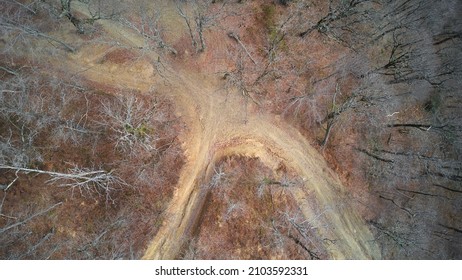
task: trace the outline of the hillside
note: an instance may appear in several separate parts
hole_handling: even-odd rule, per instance
[[[462,142],[461,110],[462,52],[462,4],[449,0],[268,1],[194,0],[189,1],[107,0],[3,0],[0,10],[0,187],[0,258],[5,259],[460,259],[462,255]]]

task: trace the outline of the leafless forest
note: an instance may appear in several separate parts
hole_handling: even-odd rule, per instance
[[[330,259],[334,258],[425,259],[462,259],[462,2],[458,0],[154,0],[0,0],[0,259],[130,259],[151,258],[198,259]]]

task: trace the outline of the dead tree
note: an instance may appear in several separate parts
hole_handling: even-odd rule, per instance
[[[51,42],[57,43],[65,49],[70,52],[75,52],[75,48],[66,42],[55,37],[47,34],[30,25],[26,22],[19,21],[15,19],[15,17],[10,18],[2,16],[0,18],[0,25],[5,33],[9,31],[13,33],[19,32],[21,34],[27,36],[39,38],[47,40]],[[18,37],[20,37],[16,35]]]
[[[63,204],[61,203],[63,202],[59,202],[45,209],[33,214],[30,216],[20,221],[7,225],[2,228],[0,228],[0,234],[4,234],[5,232],[22,225],[26,224],[33,219],[39,216],[43,215],[57,207]]]
[[[152,7],[148,4],[151,2],[141,2],[141,3],[137,10],[134,18],[130,17],[122,17],[118,20],[123,24],[134,30],[143,36],[146,40],[146,44],[154,43],[158,48],[167,50],[176,56],[177,51],[164,40],[164,31],[161,25],[160,20],[162,15],[160,10],[156,10],[156,7]]]
[[[118,186],[127,186],[124,181],[114,174],[114,170],[109,171],[101,170],[92,170],[87,168],[73,167],[68,170],[68,173],[65,173],[35,169],[17,167],[4,165],[0,165],[0,169],[15,171],[15,175],[21,173],[26,174],[33,173],[47,175],[51,177],[47,182],[52,184],[56,184],[60,187],[65,188],[70,188],[73,194],[76,190],[83,196],[88,195],[92,196],[96,194],[98,196],[103,196],[106,198],[106,202],[113,202],[111,195],[113,191],[115,191]]]
[[[324,137],[321,143],[321,147],[325,147],[328,141],[332,130],[337,121],[339,116],[344,112],[355,107],[356,103],[356,94],[354,93],[350,96],[345,99],[339,106],[337,103],[337,95],[341,95],[340,88],[339,84],[337,83],[335,88],[335,92],[333,96],[331,109],[328,112],[326,118],[322,121],[326,123],[326,127]]]
[[[252,62],[256,65],[258,64],[249,52],[246,47],[240,39],[238,35],[237,35],[233,32],[228,32],[228,37],[229,37],[233,39],[240,45]]]
[[[309,35],[312,31],[317,31],[336,40],[350,48],[356,51],[357,49],[356,44],[361,42],[361,40],[353,39],[355,40],[350,40],[347,38],[356,33],[355,26],[362,23],[370,21],[369,14],[372,10],[365,8],[370,0],[356,0],[344,1],[330,0],[328,13],[308,28],[298,34],[299,36],[303,38]]]
[[[137,148],[141,148],[144,152],[156,152],[156,145],[157,137],[150,124],[153,122],[156,116],[156,102],[146,103],[133,95],[125,96],[117,96],[112,102],[106,102],[102,103],[103,111],[103,118],[95,122],[104,129],[109,129],[112,133],[115,144],[115,149],[123,152],[129,155],[135,155],[138,153]]]
[[[222,15],[227,1],[225,0],[219,4],[214,1],[208,0],[192,0],[182,1],[176,0],[175,2],[177,11],[187,26],[193,49],[197,52],[204,52],[206,45],[204,34],[205,30],[216,24],[218,20]]]
[[[82,34],[86,33],[85,25],[91,25],[95,22],[99,20],[108,19],[114,19],[120,16],[121,12],[118,8],[118,3],[113,1],[93,0],[88,2],[87,6],[88,12],[90,16],[85,18],[77,17],[75,13],[72,8],[73,0],[60,0],[61,6],[61,11],[58,18],[66,17],[77,29],[78,33]]]

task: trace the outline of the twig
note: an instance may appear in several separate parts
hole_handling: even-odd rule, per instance
[[[8,68],[1,66],[0,65],[0,70],[2,70],[12,75],[13,75],[17,76],[18,74],[17,72]]]
[[[18,179],[18,177],[16,173],[16,178],[9,184],[8,185],[4,190],[5,191],[7,191]]]

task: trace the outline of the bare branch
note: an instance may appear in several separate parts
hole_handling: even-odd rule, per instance
[[[44,210],[38,212],[21,221],[5,227],[0,229],[0,234],[2,234],[7,231],[14,228],[22,225],[25,224],[36,217],[40,216],[52,210],[58,206],[59,206],[63,203],[62,202],[58,202],[60,203],[57,203]]]
[[[0,22],[0,26],[1,26],[7,29],[13,29],[21,31],[29,35],[37,37],[41,37],[48,40],[58,43],[64,47],[67,50],[73,53],[76,51],[75,49],[63,41],[48,35],[44,33],[27,26],[16,23],[7,19],[6,19],[2,22]]]
[[[84,197],[84,191],[91,194],[95,193],[99,195],[105,195],[107,202],[112,201],[111,197],[111,193],[116,185],[126,185],[126,183],[121,179],[113,174],[113,170],[108,172],[103,170],[91,170],[84,168],[80,168],[76,167],[69,169],[69,173],[64,173],[35,169],[23,168],[11,166],[0,165],[0,169],[6,169],[13,170],[27,174],[30,173],[35,173],[48,175],[52,177],[46,182],[53,183],[57,183],[59,187],[67,187],[72,189],[73,192],[76,187]]]
[[[238,42],[241,47],[243,48],[247,55],[255,65],[259,65],[257,63],[251,55],[245,46],[240,39],[239,36],[232,32],[229,32],[227,36],[233,39],[237,42]]]

